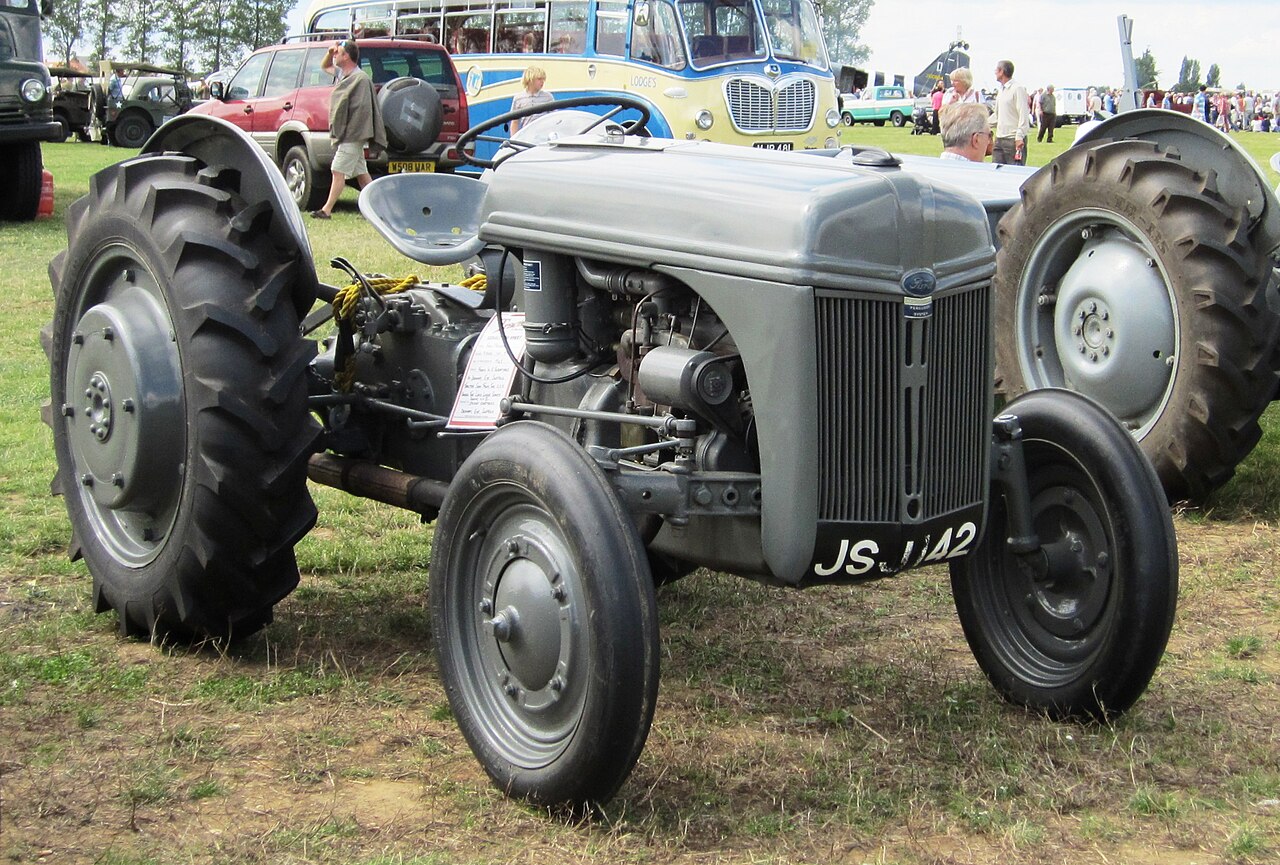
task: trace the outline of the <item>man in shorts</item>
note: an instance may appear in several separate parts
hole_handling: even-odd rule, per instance
[[[332,184],[328,199],[322,208],[311,212],[313,219],[328,219],[349,178],[354,178],[360,189],[371,181],[364,155],[365,146],[386,147],[385,132],[376,100],[372,80],[359,68],[359,49],[354,40],[349,39],[334,44],[328,50],[321,64],[325,71],[337,67],[340,78],[331,96],[330,107],[330,138],[336,143],[332,167]]]

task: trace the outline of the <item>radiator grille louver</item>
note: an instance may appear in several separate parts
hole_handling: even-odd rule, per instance
[[[730,113],[737,128],[744,132],[796,132],[808,130],[814,122],[817,89],[815,83],[807,79],[790,82],[776,89],[762,81],[747,79],[730,79],[724,87]]]
[[[817,297],[817,319],[820,519],[841,522],[919,522],[983,500],[987,482],[985,459],[990,426],[987,410],[990,387],[988,315],[990,291],[984,286],[936,299],[931,318],[906,320],[901,299],[879,300],[833,297]]]

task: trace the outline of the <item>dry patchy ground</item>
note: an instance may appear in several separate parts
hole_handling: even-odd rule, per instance
[[[116,637],[113,615],[93,616],[85,575],[0,579],[0,861],[61,863],[760,862],[932,863],[937,862],[1268,862],[1280,857],[1279,529],[1267,524],[1225,523],[1178,518],[1182,565],[1181,607],[1169,651],[1151,689],[1129,715],[1111,727],[1053,723],[1001,704],[972,662],[951,606],[946,573],[935,569],[864,587],[788,593],[702,572],[660,591],[664,671],[656,720],[641,762],[604,817],[579,823],[506,800],[489,785],[452,721],[435,669],[424,599],[424,562],[330,561],[320,551],[345,544],[347,529],[323,525],[301,548],[305,578],[266,631],[231,650],[152,646]],[[354,521],[428,535],[391,509],[360,505]]]

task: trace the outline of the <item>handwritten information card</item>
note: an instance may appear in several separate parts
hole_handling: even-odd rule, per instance
[[[495,429],[501,415],[500,404],[502,399],[510,394],[516,372],[515,366],[503,345],[498,329],[498,318],[494,315],[483,329],[473,346],[447,426],[450,430],[476,430]],[[502,323],[511,352],[519,359],[524,351],[524,313],[503,313]]]

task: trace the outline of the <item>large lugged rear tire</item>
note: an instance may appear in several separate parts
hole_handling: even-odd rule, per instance
[[[455,717],[479,761],[502,792],[545,805],[590,806],[608,801],[629,774],[647,738],[656,700],[659,666],[656,603],[645,552],[633,523],[601,471],[580,446],[558,430],[539,423],[521,422],[500,429],[480,444],[455,477],[438,519],[431,562],[430,591],[434,636],[441,674]]]
[[[1218,193],[1214,173],[1201,174],[1149,141],[1118,141],[1068,151],[1026,181],[1021,200],[1000,223],[996,281],[998,375],[1009,396],[1042,387],[1066,387],[1089,395],[1113,412],[1132,431],[1155,466],[1169,500],[1200,499],[1225,482],[1260,438],[1258,418],[1277,391],[1277,340],[1280,336],[1280,316],[1268,308],[1266,294],[1273,272],[1266,253],[1251,234],[1247,211]]]
[[[305,484],[306,461],[319,429],[307,411],[305,372],[315,347],[298,336],[298,309],[311,305],[295,276],[306,263],[273,245],[268,228],[271,208],[247,205],[238,194],[239,171],[210,167],[187,156],[163,155],[127,160],[94,176],[89,194],[72,205],[67,217],[69,248],[49,265],[56,303],[50,339],[52,418],[58,470],[52,489],[65,497],[72,527],[71,556],[84,558],[92,574],[97,610],[116,609],[122,632],[142,636],[165,634],[186,638],[244,636],[270,621],[272,607],[298,583],[293,546],[314,524],[316,513]]]
[[[1022,396],[1005,407],[1020,422],[1033,529],[1041,545],[1037,552],[1019,555],[1010,549],[1009,504],[1003,495],[993,494],[985,537],[970,555],[951,564],[953,592],[960,621],[975,658],[996,689],[1009,700],[1055,717],[1103,719],[1127,710],[1145,690],[1163,654],[1173,622],[1177,595],[1178,560],[1173,526],[1156,477],[1133,439],[1100,407],[1075,393],[1044,389]]]

